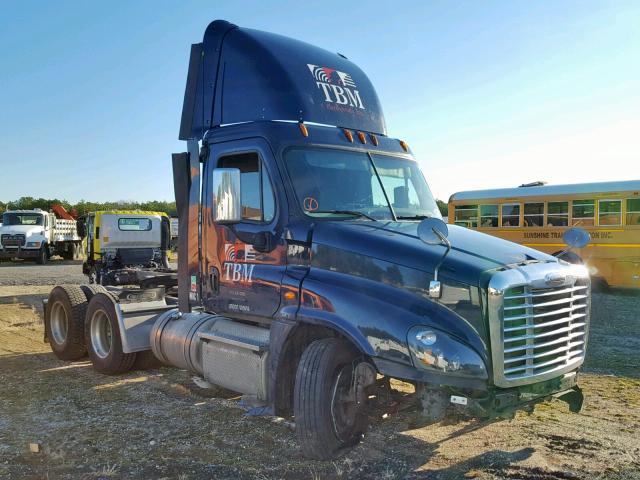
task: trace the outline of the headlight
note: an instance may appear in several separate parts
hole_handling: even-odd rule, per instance
[[[41,242],[39,241],[29,241],[31,242],[27,242],[26,245],[28,247],[40,247]]]
[[[479,354],[469,347],[452,338],[444,332],[434,329],[418,326],[411,329],[408,334],[408,342],[414,364],[418,368],[456,376],[488,379],[486,366]]]

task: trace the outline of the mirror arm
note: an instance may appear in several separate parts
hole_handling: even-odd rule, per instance
[[[442,243],[446,246],[446,250],[444,254],[440,259],[434,270],[434,281],[438,281],[438,274],[441,267],[445,259],[449,253],[451,249],[451,244],[447,237],[443,235],[438,231],[434,229],[434,233],[441,239]]]
[[[442,292],[442,287],[440,282],[438,279],[439,270],[451,249],[451,244],[448,238],[434,228],[433,231],[438,236],[442,243],[446,246],[446,250],[444,254],[440,259],[436,266],[434,270],[434,276],[433,280],[429,283],[429,297],[436,299],[441,298]]]
[[[559,262],[560,261],[562,256],[571,251],[573,247],[568,246],[568,247],[559,252],[556,256],[557,262]]]

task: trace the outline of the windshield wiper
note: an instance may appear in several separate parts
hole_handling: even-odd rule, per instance
[[[344,214],[355,215],[353,216],[363,217],[373,221],[377,221],[378,220],[362,212],[353,210],[326,210],[322,211],[320,210],[316,210],[309,213],[327,213]]]
[[[428,218],[432,218],[432,216],[431,215],[427,215],[417,214],[419,215],[402,216],[400,215],[395,217],[399,220],[404,219],[409,219],[422,220]]]

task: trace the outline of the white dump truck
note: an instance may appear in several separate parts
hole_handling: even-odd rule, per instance
[[[81,255],[81,239],[78,234],[75,220],[57,218],[55,214],[38,209],[31,210],[18,210],[6,211],[2,216],[2,225],[0,229],[0,260],[17,258],[24,259],[33,259],[39,264],[45,264],[52,255],[59,255],[66,259],[71,260],[79,259]]]

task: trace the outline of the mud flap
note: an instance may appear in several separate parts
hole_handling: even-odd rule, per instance
[[[567,403],[569,407],[569,410],[573,413],[578,413],[582,410],[584,401],[584,396],[582,391],[580,387],[576,385],[570,391],[563,393],[556,398]]]

